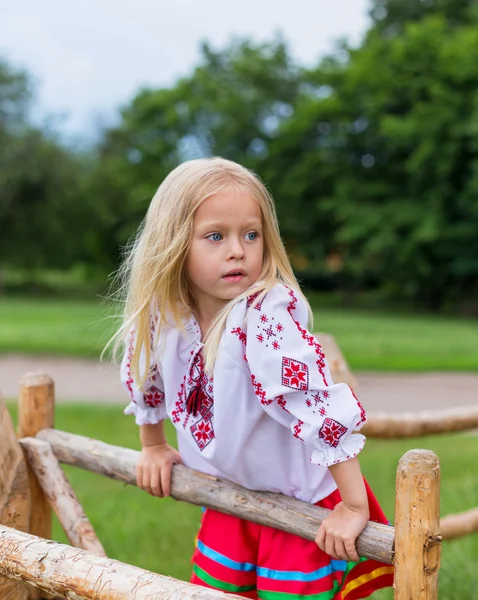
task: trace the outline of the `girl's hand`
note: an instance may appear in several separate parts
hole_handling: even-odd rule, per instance
[[[171,480],[172,468],[174,464],[182,463],[181,455],[177,451],[166,443],[156,445],[146,446],[142,448],[136,471],[137,486],[155,497],[164,497],[169,496],[171,487]]]
[[[343,502],[339,502],[334,508],[331,514],[322,523],[316,535],[315,540],[320,549],[335,559],[358,562],[359,558],[354,543],[367,524],[369,519],[369,512],[368,507],[361,509],[354,509],[347,507]]]

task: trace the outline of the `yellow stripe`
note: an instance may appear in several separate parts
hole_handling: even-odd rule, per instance
[[[342,592],[342,598],[344,599],[351,591],[355,589],[361,585],[381,576],[389,574],[393,574],[394,569],[390,566],[385,567],[380,567],[369,573],[367,573],[349,582],[345,587]]]

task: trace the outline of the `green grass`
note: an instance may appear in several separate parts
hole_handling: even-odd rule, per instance
[[[200,517],[200,509],[168,499],[164,500],[155,499],[137,489],[67,466],[67,474],[95,529],[109,556],[146,569],[186,580],[191,572],[189,562]],[[440,436],[397,441],[369,440],[361,456],[362,469],[387,515],[393,520],[396,469],[399,458],[410,448],[428,448],[437,452],[441,465],[441,515],[465,510],[478,505],[478,486],[476,482],[476,465],[478,461],[478,435],[444,435]],[[120,408],[108,406],[58,405],[56,416],[56,428],[96,438],[113,444],[139,449],[138,433],[132,418],[123,416]],[[478,599],[478,580],[475,566],[478,560],[478,534],[473,534],[459,540],[444,543],[440,575],[440,600]],[[55,521],[53,538],[66,544],[66,538]],[[392,590],[385,590],[373,596],[379,600],[392,600]],[[15,420],[15,406],[10,405],[12,415]],[[174,439],[170,428],[170,439]]]
[[[315,330],[333,334],[353,370],[365,369],[374,370],[417,371],[437,370],[458,371],[478,371],[478,320],[410,314],[393,314],[362,310],[315,307]],[[13,352],[67,355],[96,358],[114,330],[114,320],[111,316],[111,310],[99,300],[83,301],[16,298],[0,298],[0,353]]]
[[[0,298],[0,353],[15,352],[34,354],[50,354],[97,358],[109,338],[114,332],[115,322],[108,306],[100,300],[85,301],[17,298]]]

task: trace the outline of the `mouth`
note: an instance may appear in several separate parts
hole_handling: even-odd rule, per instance
[[[236,269],[230,271],[224,275],[222,277],[223,280],[230,282],[236,282],[242,280],[242,279],[245,275],[245,273],[243,269]]]

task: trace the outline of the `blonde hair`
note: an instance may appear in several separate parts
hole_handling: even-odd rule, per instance
[[[146,379],[153,349],[164,324],[173,325],[184,333],[184,317],[190,315],[194,308],[194,298],[190,289],[184,266],[192,238],[194,214],[201,203],[211,196],[231,186],[247,190],[259,203],[262,215],[264,252],[262,270],[255,284],[220,310],[211,324],[204,341],[204,356],[206,371],[212,372],[220,339],[229,313],[237,302],[258,292],[257,302],[278,282],[286,284],[302,295],[280,236],[274,201],[258,177],[249,170],[234,162],[216,157],[188,161],[181,164],[170,173],[159,187],[150,204],[145,218],[136,235],[118,272],[117,277],[121,283],[120,293],[125,299],[123,323],[106,347],[113,343],[115,356],[133,326],[135,331],[135,346],[131,362],[131,374],[142,385]],[[140,374],[140,356],[144,347],[146,372]],[[154,335],[151,334],[151,321],[159,313],[159,319],[155,327]],[[168,315],[172,318],[172,324],[166,321]]]

